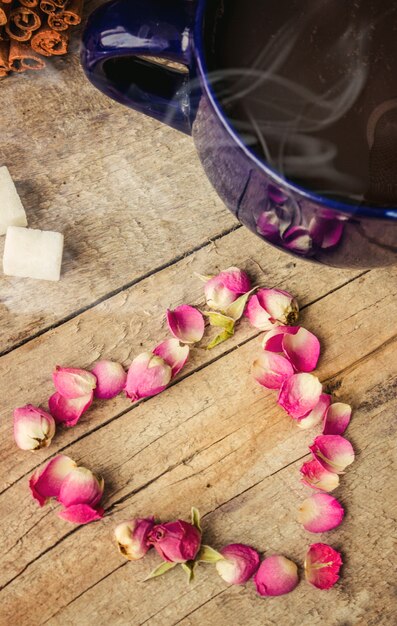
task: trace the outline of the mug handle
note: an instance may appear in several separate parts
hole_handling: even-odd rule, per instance
[[[81,58],[83,67],[88,78],[98,89],[115,100],[165,123],[187,134],[191,134],[192,105],[191,96],[191,80],[195,78],[192,45],[194,17],[196,2],[188,0],[114,0],[95,10],[89,18],[83,36]],[[172,61],[184,66],[185,71],[162,64],[162,60]],[[149,59],[154,56],[159,62]]]

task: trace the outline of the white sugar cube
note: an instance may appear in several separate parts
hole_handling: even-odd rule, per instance
[[[57,232],[36,230],[19,227],[11,226],[7,229],[3,260],[4,272],[6,275],[54,281],[59,280],[61,268],[63,248],[63,235]]]
[[[4,235],[6,233],[8,226],[27,226],[27,220],[25,211],[7,167],[3,165],[0,169],[0,235]]]

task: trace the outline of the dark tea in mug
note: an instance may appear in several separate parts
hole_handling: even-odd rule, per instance
[[[397,3],[392,0],[317,0],[211,0],[205,25],[206,57],[210,82],[217,98],[233,127],[254,152],[274,170],[299,186],[322,195],[357,204],[397,205]]]

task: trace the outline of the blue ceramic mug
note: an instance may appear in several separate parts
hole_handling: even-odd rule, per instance
[[[241,223],[272,245],[298,256],[336,267],[374,267],[394,264],[397,259],[397,206],[374,206],[322,196],[287,179],[257,155],[241,133],[232,125],[213,87],[207,64],[208,11],[213,10],[215,0],[114,0],[96,9],[89,19],[83,36],[82,63],[88,78],[101,91],[116,100],[192,136],[205,171],[221,198]],[[175,63],[159,63],[159,59]]]

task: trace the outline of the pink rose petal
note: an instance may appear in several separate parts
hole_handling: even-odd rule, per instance
[[[352,410],[351,406],[347,404],[338,402],[331,405],[326,413],[323,432],[324,435],[342,435],[348,427],[351,418]]]
[[[102,478],[98,477],[85,467],[74,467],[67,475],[62,482],[57,500],[67,508],[79,504],[86,504],[95,507],[99,502],[103,494],[104,486],[104,482]]]
[[[318,216],[312,219],[309,225],[309,232],[314,242],[320,247],[324,249],[335,247],[339,242],[342,236],[344,228],[344,224],[341,220],[327,218]]]
[[[76,467],[76,463],[67,456],[59,454],[45,464],[45,466],[35,471],[29,481],[29,485],[33,498],[38,502],[41,507],[45,505],[48,499],[53,497],[58,498],[62,483],[69,473]]]
[[[58,512],[58,516],[63,519],[72,523],[77,524],[86,524],[98,520],[102,518],[104,514],[104,510],[101,508],[96,509],[86,504],[76,504],[66,508]]]
[[[322,391],[322,385],[316,376],[308,373],[297,373],[292,376],[283,383],[279,393],[278,402],[287,412],[293,419],[298,419],[306,416],[311,411],[312,411],[319,401]]]
[[[336,489],[339,485],[339,475],[324,469],[316,459],[303,464],[300,470],[302,477],[301,482],[307,486],[320,491],[330,492]]]
[[[337,499],[326,493],[317,493],[304,500],[300,506],[297,519],[307,531],[315,533],[327,532],[339,526],[343,519],[344,515],[344,509]]]
[[[220,552],[224,558],[224,560],[217,561],[215,565],[218,573],[226,583],[236,585],[241,585],[246,583],[254,574],[258,568],[260,560],[259,555],[256,550],[243,544],[231,544],[224,547]]]
[[[331,402],[331,396],[323,393],[320,397],[319,401],[312,411],[306,416],[297,420],[296,423],[298,427],[302,429],[306,429],[314,427],[321,423],[324,419],[327,410]]]
[[[127,379],[127,375],[122,365],[119,363],[108,360],[101,360],[95,364],[92,371],[97,380],[97,385],[94,392],[95,397],[101,399],[110,399],[116,397],[124,388]]]
[[[307,553],[305,561],[305,575],[308,582],[319,589],[330,589],[338,581],[340,569],[343,563],[341,554],[328,545],[321,543],[311,545]]]
[[[164,341],[157,346],[153,351],[154,354],[162,358],[172,369],[172,378],[174,378],[181,370],[184,366],[188,358],[190,350],[189,345],[181,345],[178,339],[172,338]]]
[[[167,310],[166,316],[169,329],[172,335],[177,339],[183,343],[191,344],[199,342],[202,338],[204,334],[205,323],[203,316],[198,310],[191,306],[187,305],[182,305],[173,310]]]
[[[73,399],[88,395],[96,386],[96,377],[92,373],[85,370],[73,368],[65,368],[57,366],[52,376],[56,391],[64,397],[69,399]]]
[[[263,351],[254,362],[252,368],[252,372],[255,379],[259,384],[269,389],[279,389],[285,380],[292,376],[294,372],[292,365],[285,357],[271,352]]]
[[[312,239],[308,230],[303,227],[299,226],[294,226],[286,231],[283,236],[283,247],[288,249],[299,254],[307,254],[312,248]]]
[[[299,307],[297,301],[289,292],[276,289],[262,289],[257,292],[257,296],[261,305],[269,315],[272,322],[291,326],[297,322],[299,313]]]
[[[296,564],[290,560],[283,556],[275,555],[267,558],[262,562],[254,578],[254,582],[256,586],[257,592],[260,596],[278,596],[286,594],[294,590],[299,581],[298,572]]]
[[[82,415],[91,405],[93,401],[93,391],[88,395],[73,399],[66,398],[57,392],[50,397],[48,402],[50,411],[56,422],[65,426],[66,427],[74,427]]]
[[[134,402],[144,398],[153,396],[162,392],[167,386],[171,380],[172,372],[171,367],[160,357],[148,352],[149,353],[142,353],[133,360],[129,368],[125,388],[126,395]]]
[[[282,340],[282,347],[285,354],[289,358],[295,369],[300,372],[311,372],[316,368],[320,353],[320,342],[314,334],[302,327],[294,334],[285,334]]]
[[[353,463],[355,456],[353,448],[349,441],[338,435],[319,435],[314,441],[313,445],[309,447],[309,448],[318,462],[328,471],[339,474],[343,473],[346,467],[352,463]]]
[[[300,327],[298,326],[279,326],[274,328],[266,333],[263,339],[262,344],[263,349],[268,351],[275,352],[283,352],[282,344],[283,338],[285,334],[295,334],[299,331]]]
[[[244,314],[248,319],[253,327],[257,328],[260,330],[269,330],[273,328],[273,324],[271,320],[270,315],[264,308],[261,304],[258,295],[254,295],[249,298]]]

